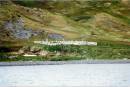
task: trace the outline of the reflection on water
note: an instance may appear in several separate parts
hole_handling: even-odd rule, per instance
[[[130,69],[130,64],[70,64],[66,65],[50,65],[32,66],[16,66],[4,67],[0,67],[0,87],[3,86],[64,86],[62,85],[67,86],[130,86],[130,73],[129,75]]]

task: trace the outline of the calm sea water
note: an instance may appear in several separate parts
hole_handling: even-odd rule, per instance
[[[49,65],[31,66],[14,66],[0,67],[0,87],[13,86],[19,87],[20,86],[61,86],[101,86],[111,86],[115,87],[116,86],[120,87],[123,86],[130,87],[130,64],[68,64],[64,65]]]

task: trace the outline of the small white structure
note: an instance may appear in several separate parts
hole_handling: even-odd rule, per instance
[[[22,56],[29,57],[33,57],[38,55],[31,54],[33,55],[29,54],[26,54]]]
[[[50,45],[97,45],[97,42],[93,42],[81,41],[35,41],[33,42],[37,44]]]

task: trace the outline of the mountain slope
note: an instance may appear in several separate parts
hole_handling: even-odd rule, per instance
[[[34,3],[29,4],[25,2],[12,1],[4,2],[1,1],[0,10],[0,28],[1,26],[0,33],[0,40],[3,41],[12,41],[16,42],[23,41],[23,43],[30,41],[28,42],[30,42],[34,40],[42,40],[47,38],[49,39],[56,40],[60,39],[61,41],[62,39],[69,40],[95,40],[93,41],[104,40],[115,41],[120,42],[120,41],[129,43],[130,29],[130,21],[129,17],[130,17],[129,13],[126,11],[129,11],[128,5],[125,4],[126,2],[118,0],[116,1],[111,0],[105,1],[107,0],[99,1],[94,1],[96,0],[88,1],[80,1],[76,0],[74,1],[38,1]]]

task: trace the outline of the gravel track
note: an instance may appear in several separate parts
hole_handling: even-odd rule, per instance
[[[130,60],[74,60],[70,61],[22,61],[8,62],[0,62],[0,66],[20,66],[35,65],[56,65],[71,64],[126,64],[130,63]]]

